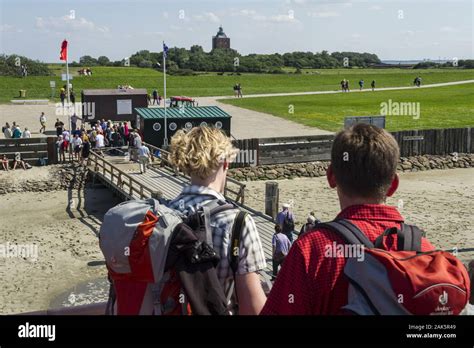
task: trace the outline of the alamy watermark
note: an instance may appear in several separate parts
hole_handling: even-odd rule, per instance
[[[363,262],[365,259],[365,251],[363,245],[349,244],[339,244],[335,241],[331,244],[327,244],[325,247],[324,257],[333,258],[354,258],[358,260],[356,261]]]
[[[258,154],[257,150],[239,150],[239,151],[234,162],[234,163],[239,164],[250,164],[250,166],[256,166],[257,164],[257,154]]]
[[[88,102],[69,104],[69,107],[66,102],[64,106],[61,102],[55,104],[55,112],[56,116],[66,116],[75,114],[78,115],[83,115],[84,118],[91,120],[95,119],[95,102]]]
[[[34,260],[38,259],[38,244],[16,244],[7,242],[0,245],[0,258],[26,258]]]
[[[420,102],[398,102],[390,99],[386,102],[380,103],[380,115],[403,116],[412,116],[415,120],[420,118],[421,111]]]

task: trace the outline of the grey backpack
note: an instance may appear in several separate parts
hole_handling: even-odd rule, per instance
[[[212,235],[209,222],[213,215],[229,209],[236,209],[235,205],[222,201],[214,200],[205,205],[189,216],[172,209],[154,199],[127,201],[112,208],[107,212],[100,230],[100,247],[104,255],[111,284],[107,309],[107,314],[141,315],[224,314],[229,314],[228,301],[217,277],[216,267],[220,259],[212,244]],[[235,274],[238,262],[240,239],[245,213],[239,212],[236,217],[232,231],[232,245],[237,245],[236,252],[229,253],[231,267]]]

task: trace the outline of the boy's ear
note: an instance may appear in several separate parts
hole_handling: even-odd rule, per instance
[[[333,172],[332,165],[333,164],[330,164],[327,169],[326,174],[327,180],[330,188],[334,188],[337,186],[335,177]]]
[[[386,196],[389,197],[390,197],[395,193],[399,186],[399,175],[396,173],[388,190]]]
[[[224,160],[223,166],[223,170],[225,171],[229,169],[229,162],[226,160]]]

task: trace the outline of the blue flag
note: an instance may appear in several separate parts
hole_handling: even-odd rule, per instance
[[[168,55],[168,46],[166,46],[166,45],[163,41],[163,52],[165,59]]]

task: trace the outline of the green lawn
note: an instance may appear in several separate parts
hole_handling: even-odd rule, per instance
[[[244,94],[315,91],[320,90],[338,90],[340,81],[345,78],[351,82],[351,88],[355,88],[359,79],[364,78],[367,87],[373,78],[377,81],[377,87],[403,86],[410,86],[417,75],[421,76],[424,84],[474,79],[474,70],[448,69],[415,70],[397,69],[325,69],[318,70],[312,69],[302,74],[244,74],[240,76],[218,75],[214,73],[201,74],[197,76],[167,76],[167,95],[208,96],[230,95],[233,93],[232,86],[236,83],[241,83]],[[129,84],[136,88],[145,88],[150,92],[156,87],[161,94],[163,90],[163,74],[155,70],[130,67],[92,67],[93,76],[78,76],[76,71],[80,68],[71,68],[71,73],[73,77],[72,83],[78,97],[82,89],[95,88],[115,88],[119,85]],[[20,89],[27,89],[27,98],[51,98],[50,80],[56,81],[56,89],[55,100],[58,100],[58,89],[65,83],[61,81],[60,74],[65,72],[64,66],[52,64],[50,67],[55,76],[34,77],[30,76],[24,79],[15,77],[0,77],[0,103],[6,103],[18,96]]]
[[[415,116],[386,116],[386,127],[389,131],[437,128],[452,128],[468,126],[474,126],[474,84],[466,84],[464,85],[450,86],[415,90],[381,91],[358,93],[343,93],[324,95],[314,95],[221,100],[223,102],[237,106],[271,114],[306,125],[328,130],[336,131],[342,128],[345,116],[358,116],[381,115],[381,103],[388,103],[391,98],[392,102],[412,102],[419,103],[420,109],[420,116],[417,120]],[[289,113],[292,104],[294,108],[294,114]]]

